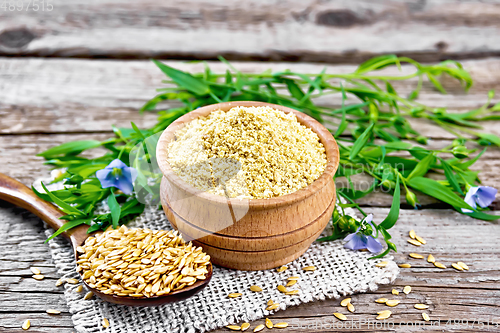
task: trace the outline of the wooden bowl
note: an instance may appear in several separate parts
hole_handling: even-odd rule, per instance
[[[333,178],[339,162],[339,154],[336,142],[330,132],[317,121],[301,112],[283,106],[266,103],[244,101],[215,104],[197,109],[177,119],[162,133],[157,146],[157,160],[163,176],[160,194],[163,208],[172,226],[180,231],[186,239],[192,239],[194,244],[201,246],[211,257],[213,263],[230,268],[249,270],[269,269],[289,262],[299,257],[319,235],[329,221],[335,205],[335,187]],[[300,123],[308,127],[318,135],[326,150],[327,164],[324,173],[315,181],[305,188],[287,195],[266,199],[234,199],[203,192],[180,179],[172,170],[167,160],[169,143],[175,140],[175,132],[194,119],[208,115],[213,111],[219,110],[227,111],[236,106],[268,106],[286,113],[292,112]]]

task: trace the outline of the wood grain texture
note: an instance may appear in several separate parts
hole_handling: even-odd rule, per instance
[[[138,110],[145,102],[156,94],[155,89],[166,86],[160,82],[166,77],[151,61],[113,61],[97,60],[89,61],[73,59],[40,59],[0,58],[0,89],[2,96],[0,103],[0,134],[111,132],[110,124],[114,124],[119,127],[130,127],[131,120],[141,128],[154,126],[157,116],[149,111],[140,116]],[[463,112],[483,105],[487,99],[487,92],[492,89],[500,91],[500,78],[494,74],[500,72],[500,57],[481,60],[469,60],[462,63],[470,73],[476,83],[467,95],[454,81],[446,77],[442,78],[443,86],[451,92],[446,95],[441,94],[428,84],[424,84],[422,93],[419,98],[419,102],[434,107],[446,107],[453,111]],[[270,68],[276,71],[288,69],[303,73],[319,73],[326,66],[317,64],[301,63],[257,63],[243,62],[234,64],[236,68],[247,73],[258,73]],[[412,123],[422,134],[436,139],[453,138],[451,134],[436,126],[429,125],[421,119],[412,119]],[[394,88],[405,97],[416,87],[416,80],[394,82]],[[203,71],[203,64],[168,61],[169,65],[192,72]],[[328,106],[341,107],[341,94],[320,97],[316,102]],[[356,65],[327,65],[326,73],[349,73],[355,71]],[[500,135],[500,129],[492,122],[485,122],[484,126],[486,131]],[[222,73],[226,70],[226,66],[218,62],[209,62],[215,72]],[[165,108],[179,106],[174,101],[162,104]],[[397,69],[387,69],[383,73],[398,75]],[[404,66],[402,74],[412,73],[412,67]],[[497,96],[492,102],[499,102]]]
[[[214,59],[219,53],[231,59],[254,60],[345,62],[356,63],[380,53],[395,53],[413,56],[420,60],[435,61],[445,58],[475,57],[500,54],[497,33],[499,27],[500,7],[496,2],[445,0],[422,1],[414,0],[372,2],[357,0],[328,1],[300,0],[275,1],[255,0],[234,3],[220,0],[184,1],[180,2],[145,0],[131,2],[123,0],[62,1],[53,0],[53,10],[5,10],[0,12],[0,54],[14,56],[147,58],[151,57],[193,59]]]
[[[15,59],[1,58],[0,63],[0,172],[19,178],[27,185],[40,176],[46,176],[49,170],[36,154],[52,146],[72,140],[91,139],[102,140],[110,136],[110,123],[126,127],[131,119],[141,127],[153,125],[156,117],[152,112],[140,117],[136,110],[153,95],[163,76],[149,61],[94,61],[50,59]],[[497,238],[500,232],[498,223],[491,224],[471,219],[448,210],[434,209],[419,211],[402,209],[400,221],[393,230],[394,239],[400,252],[395,255],[397,262],[410,262],[413,268],[403,269],[395,285],[400,291],[405,285],[411,285],[414,291],[406,297],[400,296],[404,303],[393,309],[394,328],[381,328],[376,331],[414,332],[435,331],[430,327],[408,327],[403,324],[410,322],[421,323],[420,313],[411,307],[412,302],[426,302],[431,305],[429,312],[432,320],[439,319],[440,332],[497,332],[498,328],[491,326],[491,322],[499,322],[499,272]],[[0,309],[0,332],[23,332],[20,326],[28,317],[35,323],[29,332],[72,332],[73,328],[61,289],[54,286],[58,275],[52,262],[40,220],[29,213],[0,201],[0,279],[1,304],[6,306]],[[445,81],[445,86],[453,92],[448,95],[438,94],[427,84],[420,98],[423,103],[435,106],[448,106],[457,112],[476,107],[485,102],[487,90],[500,88],[500,58],[464,61],[477,83],[468,95],[463,95],[453,82]],[[332,313],[343,310],[336,299],[291,308],[270,317],[275,321],[298,322],[310,332],[372,332],[374,328],[364,327],[340,330],[318,326],[321,321],[332,322]],[[372,301],[379,297],[386,297],[394,286],[386,286],[376,292],[353,296],[357,314],[344,313],[355,319],[372,319],[381,307]],[[499,188],[500,152],[496,149],[489,149],[474,168],[481,171],[483,184]],[[311,64],[237,63],[237,68],[250,72],[259,72],[271,67],[276,70],[288,68],[305,72],[319,72],[323,66]],[[447,265],[459,260],[466,262],[472,269],[468,272],[457,272],[452,269],[440,270],[423,261],[407,258],[408,252],[431,253]],[[432,127],[414,122],[422,132],[432,137],[431,148],[449,145],[449,135]],[[386,207],[390,205],[390,196],[382,193],[374,193],[360,200],[361,205]],[[412,227],[429,242],[419,250],[406,243],[407,233]],[[387,208],[367,208],[378,222],[389,213]],[[40,268],[46,277],[42,282],[31,279],[30,265]],[[327,71],[350,72],[355,66],[343,65],[339,66],[327,66]],[[169,63],[179,68],[201,70],[201,64]],[[50,317],[44,311],[50,307],[64,311],[58,318]],[[446,326],[448,320],[468,320],[468,326]],[[396,85],[398,92],[410,93],[412,87],[407,83]],[[321,101],[329,105],[340,105],[340,98],[328,98]],[[485,129],[500,135],[498,124],[494,123]],[[454,6],[449,6],[436,21],[455,11]],[[490,327],[477,328],[477,320],[490,323]],[[475,6],[466,14],[470,16],[485,7]],[[214,64],[214,70],[222,71],[225,66]],[[299,332],[298,328],[291,327],[283,332]],[[465,23],[464,16],[457,15],[457,22]],[[426,201],[426,207],[436,207],[432,201]],[[492,16],[483,12],[481,19]],[[496,19],[487,24],[498,24]],[[477,25],[480,20],[476,20],[470,24]],[[261,322],[252,322],[252,328]],[[366,180],[362,178],[355,181],[360,183]],[[223,329],[215,332],[227,332]]]
[[[342,312],[355,321],[364,320],[374,320],[375,313],[388,307],[374,303],[375,299],[388,296],[403,300],[401,304],[394,308],[391,322],[395,323],[394,329],[378,327],[377,331],[408,332],[428,331],[431,327],[407,327],[405,323],[421,323],[420,312],[412,307],[416,302],[430,304],[428,312],[434,324],[440,323],[442,332],[498,332],[495,327],[476,329],[471,328],[472,321],[499,322],[498,314],[500,310],[500,271],[498,265],[499,249],[497,245],[497,237],[500,232],[500,225],[474,220],[447,210],[428,210],[422,211],[402,210],[400,220],[393,230],[394,239],[399,251],[395,256],[397,263],[410,262],[413,268],[403,270],[394,285],[381,287],[378,291],[353,296],[352,302],[357,310],[352,315],[339,305],[339,300],[327,300],[290,308],[269,317],[275,322],[284,321],[289,322],[291,327],[282,332],[299,332],[300,326],[308,325],[307,332],[370,332],[374,330],[366,325],[352,329],[339,329],[321,325],[336,322],[332,312]],[[38,218],[6,203],[0,203],[0,230],[5,235],[0,242],[0,262],[11,261],[14,270],[0,267],[0,290],[3,306],[0,312],[0,332],[22,332],[20,326],[25,319],[30,318],[34,323],[33,332],[71,332],[71,320],[62,293],[62,287],[55,287],[54,283],[57,278],[50,258],[48,245],[43,244],[44,237],[42,224]],[[470,267],[469,272],[458,272],[452,269],[440,270],[425,261],[408,258],[408,252],[417,252],[425,255],[431,253],[440,261],[449,266],[450,262],[465,261]],[[427,245],[417,249],[406,242],[409,229],[415,229],[417,234],[427,239]],[[29,269],[31,265],[41,268],[43,273],[50,276],[46,280],[36,281],[30,277]],[[400,290],[407,285],[411,285],[413,289],[409,295],[394,296],[389,294],[392,288]],[[374,213],[376,221],[387,215],[388,208],[375,208],[368,211]],[[462,320],[469,319],[469,329],[463,324],[454,328],[446,325],[448,320]],[[60,317],[51,317],[44,313],[47,308],[56,308],[63,311]],[[20,253],[24,253],[20,263],[11,260]],[[264,321],[251,322],[252,328]],[[474,230],[474,237],[470,237],[470,230]],[[214,332],[227,332],[226,328]],[[25,252],[26,247],[34,250]]]

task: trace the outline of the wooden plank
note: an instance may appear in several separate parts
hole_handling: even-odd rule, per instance
[[[251,0],[239,3],[216,0],[188,1],[183,2],[144,0],[131,2],[123,0],[73,0],[69,1],[47,1],[45,6],[35,11],[33,7],[9,8],[0,12],[0,55],[143,58],[155,57],[191,59],[214,59],[219,53],[230,59],[341,62],[358,62],[376,54],[397,53],[428,61],[436,61],[448,57],[462,58],[500,54],[500,47],[497,41],[497,30],[499,26],[500,6],[494,2],[446,0],[423,1],[413,0],[370,2],[361,0],[337,1],[290,0],[270,3],[264,0]]]
[[[367,324],[369,319],[373,325],[376,312],[388,308],[373,301],[381,296],[403,300],[401,304],[391,309],[394,314],[389,322],[395,326],[376,327],[376,331],[415,332],[431,328],[430,324],[425,327],[420,326],[408,327],[409,322],[415,325],[422,322],[419,311],[412,307],[416,302],[430,304],[428,312],[435,326],[439,324],[442,332],[478,332],[471,326],[473,320],[484,322],[498,322],[498,313],[500,309],[500,270],[497,265],[500,254],[496,237],[500,231],[500,225],[470,219],[449,210],[428,210],[422,211],[402,210],[400,219],[392,231],[393,238],[399,250],[395,262],[412,262],[413,268],[403,270],[394,285],[381,287],[378,291],[352,296],[356,310],[352,315],[339,306],[339,300],[329,300],[306,304],[281,311],[270,317],[274,322],[287,321],[292,326],[282,332],[295,332],[301,329],[310,332],[369,332],[375,329]],[[3,307],[0,311],[0,332],[21,332],[20,325],[27,317],[33,321],[33,332],[70,332],[72,328],[69,314],[60,290],[54,287],[52,279],[37,281],[27,277],[26,270],[19,269],[16,274],[5,275],[5,271],[0,271],[0,295]],[[0,250],[0,262],[11,257],[14,251],[30,260],[32,264],[43,267],[43,271],[54,266],[46,255],[50,252],[48,246],[44,244],[43,224],[35,217],[28,213],[20,214],[20,210],[4,203],[0,207],[1,230],[5,236],[0,241],[0,247],[10,243],[10,254]],[[469,272],[458,272],[452,269],[440,270],[423,260],[407,259],[408,252],[418,252],[425,255],[431,253],[440,261],[449,266],[450,262],[465,261],[470,267]],[[338,323],[332,316],[332,312],[341,312],[360,325],[352,329],[335,326],[331,328],[325,325]],[[409,229],[415,229],[418,234],[427,240],[427,245],[417,249],[406,242]],[[411,285],[413,290],[409,295],[394,296],[389,294],[392,287],[401,291],[405,285]],[[375,221],[380,221],[389,211],[385,208],[376,208],[368,210],[375,215]],[[51,317],[43,313],[48,307],[63,310],[61,316]],[[469,326],[453,327],[453,320],[462,320],[465,313],[470,321]],[[491,326],[479,331],[496,332],[498,328]],[[252,322],[252,328],[263,321]],[[35,247],[37,251],[24,251]],[[214,332],[227,332],[226,328]],[[447,325],[448,320],[452,320],[451,327]],[[474,237],[469,235],[474,229]],[[37,253],[39,258],[29,252]],[[18,264],[11,260],[13,266]]]
[[[2,58],[0,62],[0,93],[2,97],[0,101],[0,133],[4,134],[80,132],[109,132],[111,124],[130,127],[130,122],[134,121],[139,127],[149,127],[156,123],[156,114],[148,112],[141,116],[137,110],[156,94],[155,89],[164,86],[161,82],[165,77],[151,61],[111,61],[98,60],[90,61],[71,59],[18,59]],[[494,89],[500,92],[500,78],[494,74],[500,72],[500,57],[481,60],[472,60],[464,61],[465,68],[469,70],[476,83],[467,95],[454,81],[443,78],[443,84],[451,93],[444,96],[426,83],[418,102],[434,107],[445,107],[457,112],[479,107],[486,102],[487,91]],[[234,63],[239,70],[249,73],[258,73],[270,68],[276,71],[288,69],[304,73],[319,73],[325,65],[312,64],[268,63]],[[438,127],[429,125],[421,119],[412,119],[415,128],[431,138],[452,138],[453,136]],[[416,86],[415,80],[394,82],[395,89],[404,96],[409,94]],[[177,68],[194,72],[203,71],[203,65],[199,63],[166,62]],[[341,103],[340,94],[321,97],[317,102],[329,106],[339,107]],[[356,66],[348,65],[326,66],[327,73],[349,73],[355,70]],[[209,64],[215,72],[223,73],[227,67],[217,61]],[[488,122],[484,124],[486,131],[500,134],[500,129],[492,122]],[[388,69],[381,73],[398,75],[397,69]],[[413,72],[409,66],[403,66],[403,74]],[[165,103],[165,108],[179,105],[174,103]],[[499,102],[497,96],[493,102]]]
[[[31,327],[28,332],[45,333],[69,333],[75,331],[71,318],[71,314],[67,312],[63,312],[57,316],[52,316],[42,312],[36,312],[32,310],[28,310],[27,312],[23,312],[1,313],[0,316],[2,320],[0,324],[0,332],[11,333],[17,333],[26,332],[21,327],[23,323],[26,319],[29,319],[31,323]]]

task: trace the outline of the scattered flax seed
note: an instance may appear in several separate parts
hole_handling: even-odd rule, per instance
[[[277,272],[280,273],[288,269],[288,266],[282,266],[278,268],[277,267]]]
[[[287,295],[295,295],[300,293],[300,290],[292,290],[285,293]]]
[[[286,287],[288,287],[292,286],[297,283],[297,280],[289,280],[286,285]]]
[[[461,267],[460,265],[456,263],[452,263],[452,264],[451,266],[455,269],[459,271],[463,271],[462,265]]]
[[[404,264],[400,264],[399,267],[402,268],[411,268],[411,264],[407,263],[402,263]]]
[[[241,330],[241,326],[233,325],[229,325],[225,327],[231,329],[229,330],[239,331]]]
[[[388,262],[387,261],[383,261],[378,263],[374,266],[382,268],[387,266],[388,264]]]
[[[276,309],[279,308],[279,303],[275,303],[271,305],[270,305],[267,307],[266,308],[267,311],[271,311]]]
[[[435,259],[433,255],[431,254],[429,254],[427,260],[427,262],[431,263],[435,263]]]
[[[274,328],[284,328],[288,327],[288,323],[284,322],[282,322],[274,324]]]
[[[308,266],[301,268],[305,271],[315,271],[316,269],[316,267],[314,266]]]
[[[469,270],[469,267],[463,262],[457,262],[457,264],[465,270]]]
[[[427,244],[426,243],[426,241],[421,237],[417,235],[416,238],[416,240],[422,244],[423,245]]]
[[[422,245],[421,243],[416,240],[410,239],[409,238],[408,243],[409,243],[415,246],[419,246],[418,247]]]
[[[174,172],[182,179],[203,191],[232,198],[249,198],[262,199],[280,196],[292,193],[305,187],[321,176],[326,166],[326,158],[325,149],[316,133],[299,122],[293,113],[287,114],[269,107],[248,107],[236,106],[226,112],[220,110],[211,112],[208,116],[195,119],[175,133],[176,139],[172,141],[168,147],[169,154],[168,161]],[[233,172],[223,172],[232,168]]]
[[[425,304],[415,304],[414,306],[415,308],[420,310],[424,310],[429,308],[429,306]]]
[[[340,320],[344,321],[348,319],[347,318],[344,314],[340,313],[333,313],[334,316]]]
[[[240,293],[231,293],[227,296],[230,298],[236,298],[242,296],[242,294]]]
[[[378,320],[384,320],[389,318],[392,314],[392,312],[388,310],[384,311],[378,312],[378,316],[375,318]]]
[[[262,292],[262,288],[256,285],[252,285],[251,287],[250,285],[250,290],[254,292]]]
[[[267,305],[269,306],[275,303],[274,302],[271,298],[269,301],[268,299]]]
[[[265,319],[265,324],[268,329],[272,329],[273,328],[273,324],[271,320],[268,318]]]
[[[403,291],[407,296],[411,291],[412,290],[411,286],[405,286],[403,290]]]
[[[103,318],[102,326],[105,328],[107,328],[111,325],[110,324],[107,318]]]
[[[439,262],[434,262],[435,267],[441,268],[442,269],[446,269],[447,267],[443,264]]]
[[[390,307],[394,307],[398,305],[398,303],[399,305],[401,301],[399,300],[387,300],[385,303],[386,305]]]
[[[80,285],[75,289],[75,292],[80,293],[83,291],[83,287],[84,286]]]
[[[411,231],[410,229],[409,236],[411,239],[415,239],[416,238],[416,234],[414,230],[412,229]]]
[[[412,258],[417,259],[424,259],[424,256],[420,254],[416,253],[411,253],[408,255]]]
[[[286,279],[290,281],[294,280],[298,280],[301,278],[297,276],[291,276],[293,277],[289,277]]]
[[[374,301],[377,303],[384,304],[389,300],[386,298],[380,298]]]
[[[353,304],[352,303],[348,303],[347,308],[351,313],[354,313],[355,312],[355,308]]]
[[[260,324],[254,328],[253,332],[257,332],[261,331],[266,327],[262,324]]]
[[[288,292],[288,291],[285,286],[281,285],[278,285],[277,289],[281,292],[284,293]]]
[[[244,331],[251,327],[250,323],[245,322],[245,324],[244,322],[241,326],[241,331]]]
[[[61,311],[53,309],[48,309],[47,308],[46,313],[53,315],[58,315],[62,312]]]
[[[90,291],[84,296],[84,300],[90,300],[93,296],[94,295],[92,291]]]
[[[28,319],[24,321],[22,325],[22,329],[24,330],[28,330],[30,328],[31,324],[29,319]]]
[[[42,280],[44,279],[44,275],[39,274],[37,275],[33,275],[32,278],[36,280]]]
[[[171,231],[128,228],[124,225],[115,230],[111,228],[103,232],[87,238],[77,261],[81,276],[90,288],[94,288],[107,295],[115,295],[134,298],[146,298],[167,295],[172,292],[194,285],[197,281],[206,279],[210,262],[210,256],[203,252],[201,247],[197,247],[184,241],[177,231]],[[68,283],[78,283],[77,279],[67,279]]]
[[[66,282],[66,280],[61,278],[62,279],[58,279],[55,284],[56,287],[58,287],[62,285]]]
[[[429,315],[427,313],[423,312],[422,315],[422,319],[423,317],[424,321],[429,321],[430,319]]]
[[[399,295],[399,291],[395,289],[392,289],[392,294],[395,295]]]
[[[341,306],[346,307],[349,303],[350,305],[351,299],[352,298],[346,298],[344,299],[340,302],[340,304]]]
[[[41,272],[38,268],[32,267],[30,267],[30,269],[34,275],[40,275],[41,273]]]

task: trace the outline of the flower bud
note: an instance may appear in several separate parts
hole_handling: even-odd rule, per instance
[[[333,213],[332,216],[332,224],[335,225],[337,224],[340,218],[340,215],[337,209],[335,208]]]
[[[349,221],[350,217],[346,215],[341,217],[340,217],[338,221],[337,226],[338,226],[340,230],[344,231],[348,231],[349,229]]]
[[[406,193],[406,200],[408,204],[409,204],[415,208],[417,207],[418,201],[417,197],[416,197],[415,193],[412,192],[408,190]]]
[[[396,185],[395,182],[394,182],[390,180],[387,179],[382,182],[381,181],[381,185],[385,188],[389,190],[395,188]]]
[[[349,219],[348,228],[349,232],[354,233],[358,229],[359,223],[357,220],[351,217]]]
[[[364,234],[368,236],[371,236],[373,233],[373,227],[372,229],[371,225],[366,225],[365,227]]]
[[[453,147],[462,146],[465,144],[465,139],[455,139],[452,141],[452,145]]]
[[[417,136],[416,140],[418,143],[426,145],[428,142],[427,143],[427,138],[423,136],[419,135],[421,136]]]
[[[453,155],[457,158],[462,159],[468,157],[469,154],[467,148],[464,146],[457,146],[452,149],[452,151]]]

